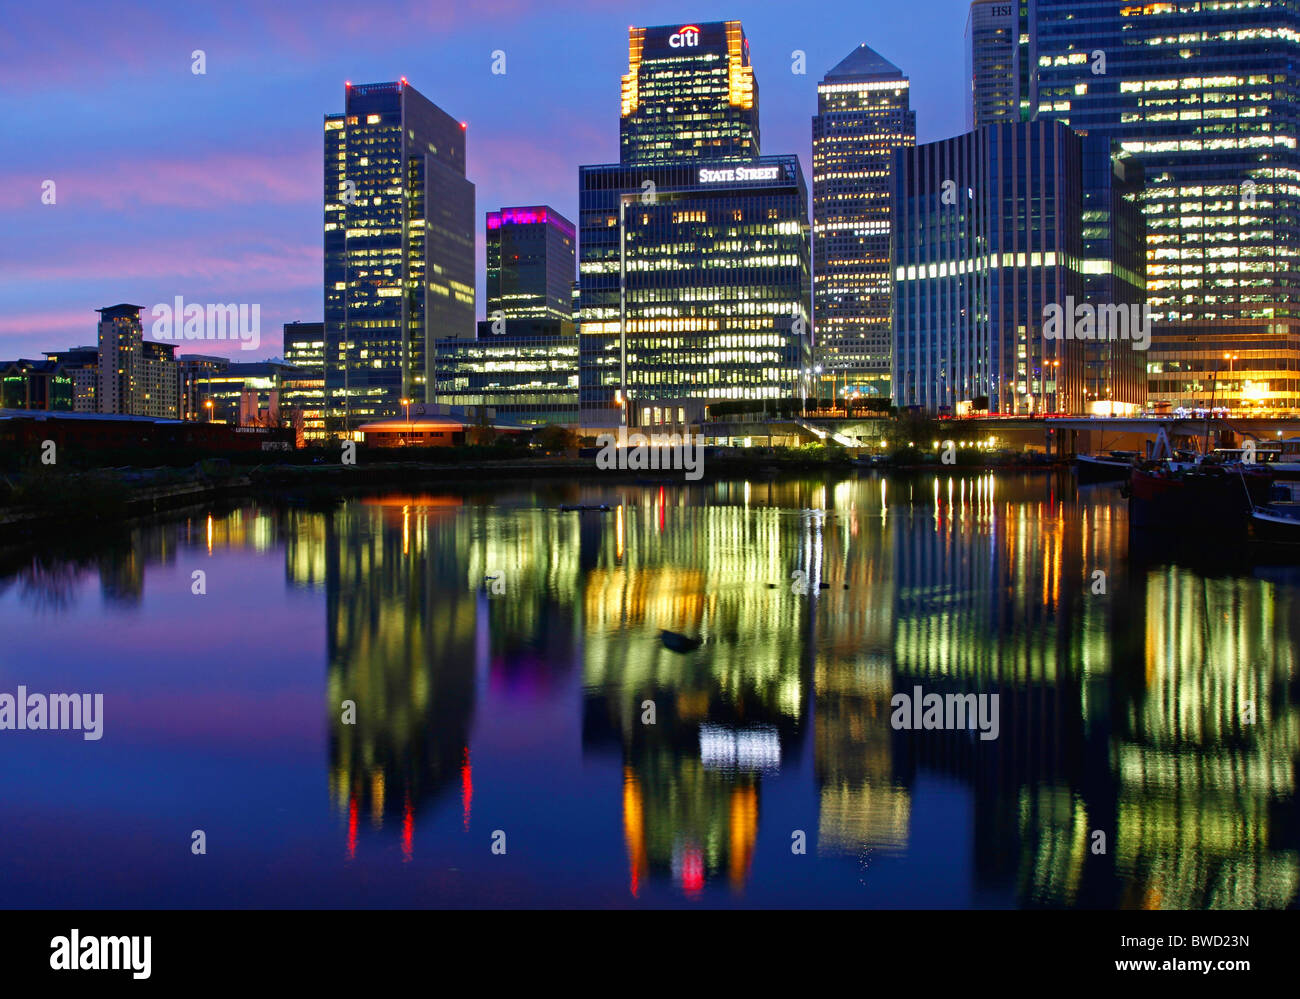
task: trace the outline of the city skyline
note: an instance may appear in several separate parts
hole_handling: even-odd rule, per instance
[[[337,56],[337,40],[291,16],[255,14],[227,19],[187,13],[149,20],[146,7],[110,23],[80,18],[61,37],[58,57],[38,47],[8,52],[2,78],[20,95],[36,88],[35,64],[59,59],[69,65],[39,84],[43,96],[10,115],[14,141],[5,208],[18,239],[5,250],[0,357],[35,357],[92,341],[94,309],[116,301],[169,302],[178,293],[190,301],[258,301],[270,338],[255,355],[221,344],[194,345],[198,350],[250,360],[280,354],[277,332],[283,323],[320,319],[319,121],[337,108],[341,84],[406,78],[426,96],[466,122],[469,139],[467,176],[477,187],[475,246],[476,319],[486,318],[482,212],[503,204],[551,204],[568,217],[577,217],[578,165],[618,160],[618,80],[626,71],[627,21],[666,23],[671,13],[702,21],[741,15],[763,91],[763,146],[798,155],[806,175],[812,159],[807,120],[816,107],[816,82],[843,57],[847,37],[881,50],[911,75],[920,136],[934,139],[960,130],[965,100],[960,55],[967,7],[964,0],[926,0],[931,23],[950,23],[943,45],[929,43],[886,12],[828,2],[801,27],[773,6],[752,5],[741,12],[709,2],[643,15],[598,4],[573,4],[570,17],[516,3],[502,3],[496,19],[447,7],[392,6],[393,17],[366,24],[366,39]],[[345,8],[327,6],[321,20],[350,35],[353,23]],[[101,54],[127,34],[134,39],[128,57],[110,67]],[[89,162],[82,144],[60,145],[64,132],[96,141],[97,160]],[[168,63],[134,54],[171,47],[176,56]],[[588,65],[567,70],[572,61],[553,56],[580,51]],[[55,204],[42,204],[45,180],[55,181]],[[505,75],[492,74],[495,51],[505,52]],[[265,101],[266,88],[282,82],[282,100]],[[795,72],[794,50],[803,51],[803,75]],[[441,40],[435,59],[419,53]],[[201,49],[204,74],[192,72]]]

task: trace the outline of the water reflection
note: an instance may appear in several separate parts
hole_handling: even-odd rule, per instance
[[[95,556],[8,564],[0,592],[49,614],[76,614],[78,580],[97,573],[102,594],[125,612],[148,597],[145,566],[175,562],[179,552],[241,549],[283,559],[287,589],[323,599],[327,651],[322,698],[328,733],[328,786],[341,852],[350,858],[394,839],[405,861],[420,861],[417,831],[424,817],[446,804],[470,830],[475,804],[474,741],[512,722],[483,714],[487,696],[520,706],[571,703],[551,734],[556,743],[579,739],[578,760],[556,756],[542,792],[613,795],[625,858],[623,891],[639,899],[651,885],[681,898],[743,897],[767,879],[792,878],[789,866],[759,856],[789,856],[793,830],[806,830],[819,880],[859,884],[864,856],[876,864],[938,850],[924,797],[938,784],[969,802],[963,826],[948,831],[970,851],[973,896],[1031,905],[1158,907],[1287,907],[1300,890],[1295,786],[1300,589],[1290,580],[1131,558],[1124,502],[1106,487],[1077,494],[1068,479],[932,475],[890,480],[732,482],[687,487],[617,484],[569,488],[563,499],[610,504],[609,514],[558,511],[555,495],[532,490],[348,500],[327,511],[255,506],[132,531]],[[893,694],[920,686],[933,692],[998,694],[1001,736],[987,743],[968,731],[896,731],[889,725]],[[662,628],[702,638],[697,651],[673,652],[658,639]],[[827,904],[856,897],[824,887]]]

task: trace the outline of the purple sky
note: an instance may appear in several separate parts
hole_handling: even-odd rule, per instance
[[[322,318],[322,115],[343,110],[344,83],[391,81],[401,76],[468,127],[468,176],[477,185],[478,313],[483,316],[483,213],[503,205],[549,204],[576,220],[577,166],[617,160],[620,75],[626,71],[627,26],[742,19],[759,82],[763,152],[800,154],[809,179],[810,126],[819,78],[861,41],[872,46],[910,75],[920,142],[960,132],[964,121],[963,50],[967,0],[843,0],[658,3],[498,0],[351,3],[280,0],[273,4],[54,3],[10,5],[0,28],[0,77],[6,111],[0,118],[0,201],[6,237],[0,241],[0,360],[95,342],[96,308],[121,302],[236,302],[262,305],[262,349],[253,353],[220,344],[183,344],[181,352],[241,354],[244,361],[279,353],[282,322]],[[492,51],[506,51],[506,75],[491,74]],[[791,72],[794,49],[807,52],[807,75]],[[57,203],[41,204],[43,181],[55,181]],[[206,53],[206,75],[191,72],[193,50]]]

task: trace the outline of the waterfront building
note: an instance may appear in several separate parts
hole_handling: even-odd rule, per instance
[[[569,320],[572,314],[571,291],[575,273],[576,233],[572,222],[548,206],[504,207],[486,215],[486,297],[488,318]]]
[[[69,375],[72,385],[73,401],[72,408],[73,412],[98,413],[99,350],[96,346],[81,346],[62,351],[45,352],[46,360],[59,363]]]
[[[1016,25],[1015,99],[1033,118],[1062,120],[1078,132],[1115,138],[1143,169],[1148,293],[1154,327],[1147,359],[1149,404],[1158,408],[1226,406],[1234,412],[1268,414],[1300,411],[1300,153],[1295,146],[1300,114],[1295,66],[1300,28],[1300,8],[1267,0],[1214,4],[1174,3],[1112,3],[1107,0],[1040,0],[1014,4]]]
[[[629,72],[623,81],[620,163],[580,167],[580,362],[579,399],[583,426],[690,424],[702,419],[709,401],[798,397],[811,370],[810,271],[806,186],[797,156],[762,156],[759,148],[758,93],[741,24],[732,22],[629,29]]]
[[[58,411],[72,411],[74,400],[73,374],[58,361],[48,360],[19,359],[11,362],[0,362],[0,409],[26,409]]]
[[[308,322],[294,321],[283,326],[283,354],[285,363],[298,370],[284,373],[282,383],[282,404],[301,413],[304,438],[305,442],[320,442],[325,439],[324,344],[324,324],[320,322]]]
[[[564,319],[509,319],[500,322],[501,332],[492,332],[498,324],[492,320],[480,322],[478,339],[471,341],[449,338],[435,342],[436,398],[439,403],[457,407],[490,407],[507,418],[523,425],[578,424],[579,344],[574,324]]]
[[[811,361],[809,311],[809,237],[806,188],[797,156],[767,156],[742,164],[698,161],[676,165],[609,165],[580,168],[582,290],[581,303],[580,400],[584,425],[616,425],[623,408],[629,425],[698,422],[708,401],[788,399],[799,396]],[[642,201],[645,181],[654,184],[655,201]]]
[[[211,415],[205,409],[206,394],[200,390],[200,380],[206,382],[209,376],[226,372],[231,364],[231,359],[223,356],[211,355],[188,354],[178,357],[180,389],[180,419],[193,421],[198,420],[208,421]]]
[[[461,124],[403,80],[346,87],[344,113],[327,115],[324,122],[324,284],[326,428],[331,434],[353,429],[359,421],[399,414],[403,398],[427,401],[432,391],[432,341],[441,337],[472,337],[475,317],[474,264],[474,186],[465,176],[466,128]]]
[[[1060,122],[988,125],[956,137],[897,151],[895,167],[894,264],[894,382],[897,405],[956,415],[967,410],[1012,414],[1085,411],[1086,340],[1069,335],[1053,339],[1045,325],[1049,305],[1071,311],[1087,303],[1082,224],[1085,200],[1083,140]],[[1108,147],[1100,148],[1108,170],[1112,162]],[[1120,347],[1131,350],[1136,342],[1127,339]]]
[[[891,302],[893,283],[889,264],[893,150],[915,144],[915,112],[910,109],[909,79],[894,65],[863,43],[831,69],[818,86],[818,114],[812,119],[814,322],[817,361],[834,379],[843,374],[845,393],[890,397]]]
[[[196,402],[197,419],[209,422],[234,424],[240,426],[259,426],[278,427],[296,424],[295,415],[281,405],[285,383],[301,374],[301,370],[280,362],[227,362],[223,365],[211,364],[218,359],[204,356],[186,355],[180,360],[188,365],[193,382],[192,392]]]
[[[1095,306],[1117,305],[1131,311],[1146,304],[1146,231],[1141,209],[1144,175],[1140,161],[1103,133],[1082,137],[1083,209],[1082,221],[1084,301]],[[1083,411],[1092,415],[1134,415],[1144,411],[1148,394],[1147,368],[1157,341],[1153,338],[1146,351],[1132,349],[1132,342],[1119,339],[1084,341]]]
[[[179,378],[175,360],[175,345],[143,340],[141,306],[124,303],[100,309],[97,388],[98,411],[107,414],[150,416],[177,419],[179,412]]]

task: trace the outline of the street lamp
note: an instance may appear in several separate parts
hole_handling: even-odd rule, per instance
[[[206,408],[208,416],[207,422],[211,423],[213,416],[213,405],[214,407],[213,400],[209,399],[204,401],[204,407]]]
[[[411,426],[410,409],[411,399],[405,397],[400,400],[401,405],[405,407],[406,415],[406,420],[408,424],[407,438],[408,438],[407,442],[409,446],[412,431]]]
[[[1229,352],[1224,355],[1225,359],[1229,360],[1230,366],[1230,378],[1229,385],[1225,387],[1225,397],[1231,386],[1234,369],[1235,361],[1239,357],[1234,353]],[[1231,409],[1229,404],[1229,412],[1230,413]]]

